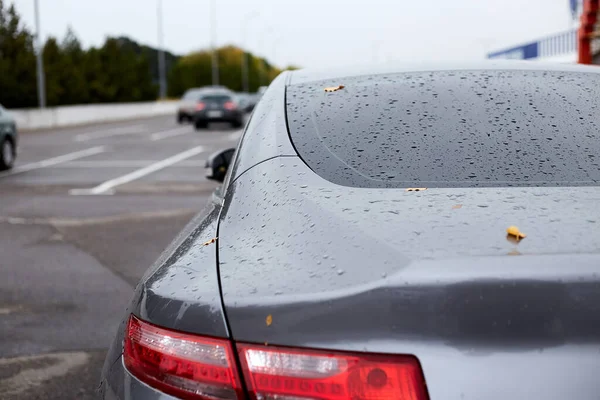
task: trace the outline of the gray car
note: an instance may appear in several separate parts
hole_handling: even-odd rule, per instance
[[[13,167],[17,154],[17,149],[18,139],[16,125],[15,121],[11,114],[4,108],[0,104],[0,170],[5,170],[10,169]]]
[[[185,92],[179,102],[177,109],[177,122],[179,123],[194,122],[194,115],[196,112],[197,106],[202,95],[209,93],[222,93],[233,94],[233,92],[223,86],[217,85],[208,86],[197,88],[190,88]]]
[[[252,115],[238,147],[214,154],[208,162],[212,179],[223,182],[203,211],[193,220],[140,281],[107,356],[100,389],[104,399],[258,399],[531,400],[597,399],[600,392],[600,225],[600,73],[594,67],[572,66],[550,67],[535,63],[492,63],[418,68],[388,67],[284,72],[271,84]]]

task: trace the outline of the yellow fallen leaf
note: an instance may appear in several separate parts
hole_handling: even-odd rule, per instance
[[[324,89],[326,93],[327,92],[334,92],[339,90],[344,89],[345,86],[341,85],[337,85],[339,86],[332,87],[328,87]]]
[[[426,188],[407,188],[406,191],[409,192],[415,191],[419,192],[417,191],[423,191],[428,189]]]
[[[518,227],[514,226],[511,226],[506,230],[509,237],[513,237],[514,238],[518,241],[526,237],[526,235],[520,231]]]
[[[217,237],[211,239],[210,240],[203,243],[203,246],[206,246],[216,242],[216,240],[219,238]]]
[[[462,204],[457,204],[453,206],[452,209],[458,209],[462,208]]]
[[[266,318],[266,325],[269,326],[272,324],[272,319],[273,321],[272,315],[269,314]]]

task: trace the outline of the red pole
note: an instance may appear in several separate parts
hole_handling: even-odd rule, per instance
[[[578,63],[585,64],[592,64],[591,42],[592,40],[591,35],[593,32],[598,16],[599,6],[600,0],[583,0],[583,9],[580,26],[578,33]]]

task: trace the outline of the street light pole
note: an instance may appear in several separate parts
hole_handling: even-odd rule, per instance
[[[163,39],[162,7],[162,0],[158,0],[157,11],[157,23],[158,45],[158,61],[159,83],[159,99],[165,99],[167,94],[166,72],[165,57]]]
[[[215,0],[210,0],[210,14],[211,19],[210,21],[211,31],[212,53],[212,85],[219,85],[219,73],[218,58],[216,46],[216,4]]]
[[[46,97],[45,78],[43,60],[43,48],[41,42],[40,26],[39,11],[39,7],[38,0],[34,0],[34,9],[36,29],[36,45],[37,49],[36,53],[37,69],[37,88],[39,108],[46,108]]]
[[[246,16],[242,23],[242,85],[244,93],[249,93],[249,76],[248,53],[246,48],[246,44],[248,43],[246,36],[247,36],[248,24],[250,20],[256,17],[259,14],[255,11],[247,15]]]

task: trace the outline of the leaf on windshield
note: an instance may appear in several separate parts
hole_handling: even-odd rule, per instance
[[[457,204],[453,206],[452,209],[458,209],[462,208],[462,204]]]
[[[526,237],[524,233],[520,231],[518,227],[514,226],[510,226],[507,230],[507,237],[509,240],[512,239],[517,241],[517,242]]]
[[[206,246],[216,242],[216,240],[219,238],[217,237],[211,239],[210,240],[203,243],[203,246]]]
[[[272,322],[273,319],[271,314],[269,314],[266,318],[266,325],[269,326],[273,323]]]
[[[415,192],[427,190],[427,188],[407,188],[406,190],[407,192],[411,192],[415,191]]]
[[[345,86],[343,85],[337,85],[339,86],[332,87],[328,87],[324,89],[326,93],[327,92],[334,92],[339,90],[344,89]]]

